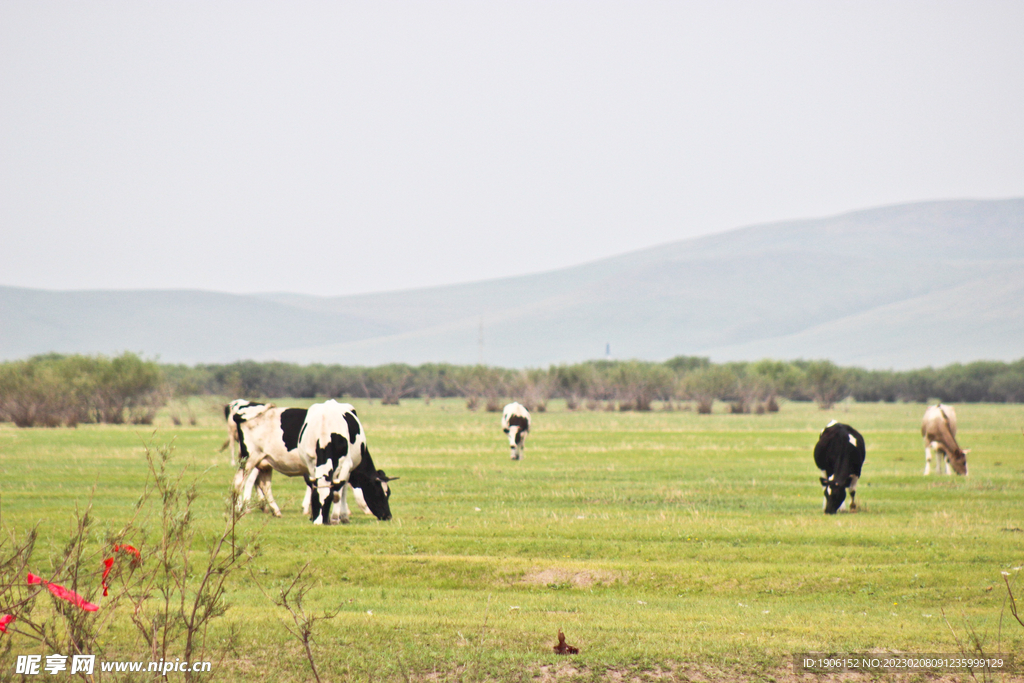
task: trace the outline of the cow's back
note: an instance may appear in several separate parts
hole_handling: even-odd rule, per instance
[[[529,431],[530,421],[530,413],[523,405],[517,402],[513,402],[505,406],[503,410],[502,421],[503,431],[508,432],[511,426],[518,426],[524,432]]]
[[[922,436],[930,441],[935,441],[952,446],[957,432],[956,413],[952,406],[938,404],[927,409],[924,415],[922,423]]]
[[[240,444],[244,457],[248,457],[250,452],[269,456],[276,459],[285,459],[289,452],[296,449],[298,437],[307,410],[299,408],[283,408],[268,404],[257,407],[246,407],[234,414],[234,420],[239,430]]]
[[[860,476],[866,457],[866,447],[862,435],[856,430],[848,425],[840,423],[834,423],[826,427],[821,434],[814,450],[815,465],[829,476],[835,474],[842,479],[850,475]]]

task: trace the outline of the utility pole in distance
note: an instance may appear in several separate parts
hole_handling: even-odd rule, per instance
[[[481,315],[479,326],[478,341],[478,365],[483,365],[483,349],[484,345],[483,326],[483,319]]]

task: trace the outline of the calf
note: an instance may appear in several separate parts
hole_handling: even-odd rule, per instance
[[[823,474],[820,480],[824,493],[823,511],[827,514],[835,514],[844,504],[847,490],[850,494],[850,511],[856,510],[855,495],[857,485],[866,455],[864,440],[859,432],[847,425],[832,421],[823,430],[814,449],[814,461]]]
[[[942,455],[942,460],[936,468],[936,473],[945,463],[945,473],[949,476],[951,467],[957,474],[967,476],[968,472],[966,457],[970,450],[961,450],[955,438],[957,430],[956,415],[954,409],[950,406],[945,406],[940,403],[926,409],[923,419],[921,431],[925,444],[925,451],[926,463],[924,473],[925,477],[930,474],[932,461],[932,448]]]
[[[512,460],[521,460],[522,456],[525,438],[530,428],[530,413],[524,406],[517,402],[513,402],[504,407],[502,417],[502,429],[508,436]]]
[[[298,437],[298,447],[306,466],[305,479],[311,493],[310,515],[314,525],[347,523],[350,517],[345,495],[345,483],[349,483],[356,492],[360,504],[381,520],[390,520],[392,516],[389,505],[390,490],[388,482],[399,478],[388,478],[384,471],[376,470],[366,444],[365,435],[353,406],[332,400],[310,406]]]

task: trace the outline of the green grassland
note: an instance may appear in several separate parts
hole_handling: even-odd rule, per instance
[[[523,461],[511,462],[497,414],[467,411],[462,400],[408,401],[397,407],[355,400],[376,465],[401,479],[393,484],[392,522],[379,522],[355,509],[349,526],[314,527],[301,515],[302,481],[275,476],[273,489],[285,515],[279,520],[255,511],[240,522],[244,531],[260,534],[256,574],[270,590],[288,580],[308,561],[315,585],[306,601],[312,608],[341,611],[318,628],[314,652],[327,680],[527,680],[536,675],[601,679],[633,672],[779,677],[795,651],[959,652],[956,640],[973,631],[986,651],[1024,654],[1024,630],[1009,616],[1001,570],[1016,578],[1024,559],[1024,405],[957,405],[961,446],[970,449],[970,477],[922,476],[924,460],[919,428],[923,404],[840,404],[830,411],[788,402],[777,415],[698,415],[693,412],[570,412],[557,402],[535,418]],[[221,530],[233,467],[220,448],[225,436],[218,403],[193,399],[198,425],[174,427],[164,411],[154,427],[81,426],[76,429],[20,429],[0,424],[0,489],[3,526],[22,531],[40,523],[42,558],[64,544],[74,506],[94,505],[96,544],[125,521],[147,478],[143,443],[174,443],[176,463],[201,478],[194,514],[209,538]],[[221,654],[220,679],[311,681],[300,646],[284,629],[287,612],[271,604],[246,572],[232,577],[228,612],[211,626],[210,641]],[[825,516],[811,451],[820,431],[831,418],[854,425],[866,437],[867,459],[858,492],[859,512]],[[111,647],[141,659],[144,651],[128,630],[113,631]],[[582,653],[568,658],[551,653],[559,627]]]

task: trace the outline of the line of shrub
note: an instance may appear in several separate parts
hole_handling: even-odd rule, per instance
[[[382,399],[382,403],[397,403],[402,397],[466,397],[472,406],[482,404],[491,409],[509,396],[540,407],[552,396],[566,399],[570,407],[606,408],[611,401],[620,409],[649,410],[653,401],[695,400],[698,410],[709,409],[712,400],[729,401],[734,412],[771,411],[779,398],[817,401],[823,408],[848,396],[860,401],[1018,402],[1024,401],[1024,359],[1009,363],[987,361],[908,371],[886,371],[842,368],[829,361],[762,361],[715,364],[703,357],[679,356],[662,363],[635,361],[594,361],[524,370],[431,363],[421,365],[389,364],[370,368],[319,364],[307,365],[246,361],[228,364],[162,367],[178,395],[209,394],[254,397],[329,397],[352,396]]]
[[[0,420],[10,420],[21,426],[73,425],[84,422],[149,423],[170,395],[185,396],[208,394],[241,397],[365,397],[396,405],[403,398],[465,397],[471,409],[499,410],[506,398],[516,398],[532,409],[543,410],[550,397],[565,398],[569,409],[650,410],[655,400],[670,409],[676,401],[693,401],[698,412],[710,412],[713,401],[726,401],[734,413],[777,411],[779,398],[816,401],[823,409],[848,396],[860,401],[1024,402],[1024,359],[1010,363],[986,361],[907,371],[884,371],[842,368],[827,360],[735,362],[715,364],[705,357],[680,356],[662,363],[635,361],[595,361],[524,370],[433,363],[420,365],[390,364],[374,367],[244,361],[229,364],[161,365],[126,352],[118,357],[48,355],[0,364]]]

